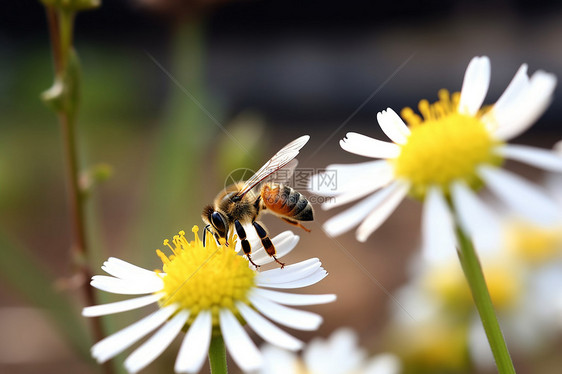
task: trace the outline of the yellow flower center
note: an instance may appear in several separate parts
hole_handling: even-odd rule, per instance
[[[528,222],[514,221],[509,224],[507,231],[507,243],[508,249],[524,260],[532,264],[541,264],[559,257],[562,253],[562,227],[558,226],[548,227],[538,226]]]
[[[490,295],[494,304],[498,309],[509,308],[514,306],[518,300],[523,290],[523,285],[521,279],[517,276],[518,272],[513,270],[513,267],[508,264],[494,264],[486,268],[485,266],[484,272]]]
[[[436,367],[453,370],[466,367],[467,359],[466,351],[467,333],[466,328],[460,324],[445,320],[440,321],[428,321],[414,331],[410,331],[404,338],[407,343],[402,342],[406,354],[405,358],[406,362],[421,369],[427,369],[423,372],[433,372]]]
[[[190,310],[190,319],[188,323],[192,322],[200,311],[207,310],[211,311],[213,319],[213,325],[218,326],[219,311],[223,308],[228,308],[238,315],[233,302],[240,301],[247,303],[248,292],[254,287],[256,272],[249,267],[246,259],[236,254],[234,250],[236,238],[232,234],[229,239],[230,247],[225,247],[223,238],[220,245],[209,235],[204,246],[197,235],[198,227],[194,226],[193,231],[195,238],[192,242],[188,242],[183,231],[174,237],[171,244],[167,239],[163,244],[171,249],[172,255],[166,256],[161,250],[156,251],[163,263],[163,277],[165,297],[161,298],[161,305],[179,303],[181,309]]]
[[[429,273],[424,281],[425,287],[434,295],[438,296],[448,308],[459,311],[470,309],[472,305],[472,297],[469,289],[460,267],[456,264],[442,264],[440,269],[435,269]],[[513,269],[512,264],[504,262],[493,261],[488,265],[484,266],[483,270],[490,295],[495,306],[499,309],[506,309],[512,307],[518,300],[523,286],[521,280]]]
[[[472,298],[459,264],[455,263],[447,263],[430,272],[426,276],[424,280],[424,285],[431,294],[437,296],[449,308],[457,310],[464,310],[472,305]]]
[[[447,90],[439,90],[439,102],[431,104],[426,100],[419,101],[419,110],[423,117],[416,114],[409,108],[403,109],[401,114],[408,124],[411,131],[406,143],[402,145],[400,155],[393,160],[397,177],[408,180],[411,184],[410,194],[416,198],[423,199],[429,187],[434,185],[439,187],[448,195],[451,183],[456,180],[464,180],[473,190],[478,188],[483,184],[476,173],[477,166],[485,163],[497,165],[501,163],[501,158],[493,154],[492,150],[498,143],[491,136],[481,119],[483,111],[474,116],[460,114],[457,109],[460,95],[456,92],[451,99]]]

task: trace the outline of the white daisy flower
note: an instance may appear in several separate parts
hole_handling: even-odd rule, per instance
[[[262,349],[264,354],[265,362],[258,374],[298,374],[302,373],[319,374],[398,374],[401,370],[401,364],[397,357],[391,354],[380,354],[368,359],[366,350],[359,347],[357,334],[349,328],[340,328],[332,333],[328,339],[316,339],[307,345],[300,359],[295,353],[284,350],[274,346],[268,345]]]
[[[549,105],[556,83],[555,75],[538,70],[531,77],[527,73],[527,65],[522,65],[507,88],[492,107],[482,107],[490,80],[490,62],[488,57],[474,57],[468,66],[460,93],[451,95],[445,90],[439,91],[439,101],[432,104],[425,100],[419,102],[420,117],[407,107],[401,112],[402,118],[390,108],[377,114],[378,125],[393,142],[386,142],[355,133],[348,133],[339,145],[346,151],[378,160],[358,164],[330,165],[326,169],[337,172],[338,186],[334,191],[320,183],[326,175],[318,175],[310,180],[311,191],[323,195],[336,196],[322,206],[326,210],[366,197],[354,207],[332,218],[325,223],[324,228],[331,235],[339,235],[359,225],[355,236],[363,243],[387,218],[407,195],[424,202],[423,221],[424,247],[430,257],[455,244],[452,211],[456,212],[461,228],[479,244],[479,239],[497,242],[498,222],[495,216],[474,192],[485,185],[503,202],[522,215],[541,223],[550,222],[561,214],[539,188],[510,172],[500,168],[505,158],[520,161],[549,171],[562,172],[562,157],[550,151],[522,145],[507,145],[507,141],[523,133],[539,118]]]
[[[482,324],[475,314],[472,297],[461,267],[454,251],[450,251],[441,259],[426,260],[414,257],[411,268],[414,273],[406,285],[396,291],[397,303],[391,304],[391,320],[387,327],[386,338],[392,352],[400,356],[407,367],[415,367],[421,372],[463,372],[473,365],[484,367],[494,363],[485,334],[480,336]],[[495,307],[502,318],[502,330],[510,343],[519,348],[517,342],[510,338],[516,336],[525,340],[524,335],[515,335],[512,322],[515,312],[523,315],[520,307],[524,305],[526,290],[524,286],[524,268],[505,251],[501,251],[502,255],[485,253],[482,257],[483,269],[488,287]],[[532,324],[528,321],[519,325],[525,329]],[[477,337],[476,349],[471,349]],[[401,308],[408,310],[409,314],[404,313]]]
[[[196,225],[193,229],[195,240],[188,242],[183,231],[174,237],[171,245],[167,239],[164,243],[173,252],[168,257],[158,249],[157,253],[163,263],[163,271],[149,271],[116,258],[109,258],[101,268],[111,276],[97,275],[92,278],[91,285],[106,292],[128,295],[145,295],[127,300],[84,308],[83,316],[94,317],[126,311],[157,303],[158,310],[120,331],[96,343],[91,350],[93,356],[98,362],[103,363],[120,353],[156,329],[153,335],[128,356],[124,363],[128,373],[136,373],[149,364],[165,350],[182,330],[186,331],[175,364],[175,373],[197,373],[204,364],[213,334],[221,334],[227,349],[235,362],[244,372],[258,369],[263,361],[262,355],[243,328],[242,323],[247,324],[265,341],[290,350],[299,350],[304,344],[274,324],[269,319],[288,327],[307,331],[318,329],[323,317],[313,313],[288,307],[327,303],[335,300],[335,294],[309,295],[280,292],[270,289],[295,289],[315,284],[327,275],[319,260],[314,258],[280,268],[259,272],[244,257],[237,255],[235,251],[209,238],[204,246],[197,235],[198,229]],[[288,230],[272,239],[279,255],[288,253],[299,242],[299,237]],[[256,246],[252,258],[255,263],[261,265],[272,261],[262,247]]]
[[[513,353],[522,359],[544,354],[541,350],[551,344],[562,330],[562,221],[553,226],[540,226],[507,216],[503,218],[502,245],[494,251],[480,251],[480,258],[488,289],[502,323],[502,330]],[[409,350],[413,358],[429,356],[426,351],[436,349],[441,353],[437,356],[448,359],[434,363],[433,372],[440,365],[457,365],[461,368],[467,364],[463,358],[468,350],[473,365],[479,368],[492,369],[494,362],[482,324],[474,314],[473,301],[457,257],[453,250],[438,259],[422,260],[414,257],[411,268],[414,273],[407,285],[396,293],[401,306],[412,313],[412,319],[395,306],[394,322],[400,335],[395,338],[397,349]],[[548,191],[554,196],[562,194],[562,186],[557,174],[550,174],[545,184]],[[411,337],[407,344],[401,340],[404,336]],[[459,338],[446,337],[451,332]]]
[[[502,262],[515,261],[520,264],[516,272],[511,269],[512,278],[521,285],[517,302],[501,311],[504,332],[511,345],[520,357],[543,356],[545,347],[550,346],[559,336],[562,326],[562,219],[549,226],[540,226],[519,218],[507,217],[505,221]],[[476,363],[481,363],[481,367],[491,367],[493,363],[490,353],[483,351],[481,347],[485,339],[485,333],[481,325],[474,320],[470,327],[470,352]],[[558,209],[562,211],[562,174],[549,174],[544,182],[545,188],[556,200]],[[515,281],[505,279],[503,283],[512,285]]]

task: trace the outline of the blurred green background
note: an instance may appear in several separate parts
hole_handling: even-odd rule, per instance
[[[397,1],[383,4],[367,1],[242,1],[131,0],[103,2],[101,8],[78,15],[74,42],[82,64],[82,93],[77,132],[81,166],[84,171],[101,163],[112,166],[112,177],[92,190],[88,206],[89,241],[95,252],[93,267],[97,270],[107,256],[115,256],[152,270],[160,265],[153,251],[178,231],[201,223],[201,208],[212,201],[230,171],[243,166],[255,170],[283,145],[306,132],[313,137],[299,157],[300,167],[320,169],[333,162],[356,162],[362,160],[339,149],[338,140],[350,130],[381,138],[375,114],[388,107],[416,106],[420,99],[436,100],[438,89],[460,90],[464,69],[474,55],[489,55],[492,63],[492,80],[487,102],[492,103],[500,95],[521,63],[527,62],[531,72],[541,68],[562,77],[562,6],[556,1],[429,1]],[[74,277],[68,252],[70,229],[65,187],[61,137],[56,117],[38,98],[52,83],[53,68],[44,10],[40,2],[3,1],[0,18],[0,224],[7,241],[2,251],[22,251],[49,274],[46,281],[29,274],[29,284],[14,284],[0,274],[0,372],[17,373],[99,372],[99,367],[80,356],[56,330],[42,308],[53,307],[48,299],[38,305],[30,300],[34,285],[43,281],[60,295],[68,295],[78,315],[83,303],[75,286],[85,280]],[[317,220],[311,226],[313,233],[298,232],[302,241],[286,262],[319,257],[331,275],[307,292],[339,294],[336,304],[311,308],[325,316],[325,323],[317,333],[294,333],[304,340],[327,335],[338,326],[351,326],[360,332],[361,343],[375,353],[386,348],[381,334],[393,302],[377,282],[391,293],[407,280],[406,267],[418,244],[420,205],[408,201],[364,244],[357,243],[351,233],[332,242],[319,228],[329,215],[316,206]],[[560,84],[549,110],[519,142],[550,147],[561,137],[562,99]],[[515,357],[521,373],[554,373],[560,371],[550,351],[537,358]],[[171,348],[144,372],[171,372],[177,349]],[[110,330],[127,324],[135,319],[134,312],[105,320]],[[272,217],[263,219],[273,234],[289,228]],[[531,169],[520,168],[531,179],[540,175]],[[32,266],[20,260],[19,275]],[[1,258],[6,265],[10,254],[3,253]]]

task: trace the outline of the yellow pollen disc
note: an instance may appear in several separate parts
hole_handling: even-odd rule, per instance
[[[467,363],[466,345],[467,337],[467,330],[462,324],[446,320],[440,321],[428,321],[422,324],[414,332],[410,331],[404,335],[397,348],[404,352],[404,360],[412,366],[422,368],[423,372],[434,372],[436,367],[443,369],[445,371],[452,371],[457,372],[462,368],[466,367]]]
[[[513,307],[521,294],[523,288],[523,284],[517,275],[517,271],[513,271],[513,266],[503,263],[505,264],[494,264],[484,269],[484,273],[491,298],[496,308],[501,309]]]
[[[473,303],[471,294],[461,269],[458,264],[447,263],[428,274],[424,281],[424,285],[430,293],[439,297],[448,308],[459,311],[471,308]],[[518,299],[523,286],[517,275],[518,273],[513,271],[513,264],[507,262],[491,261],[491,263],[483,268],[486,281],[494,306],[500,309],[504,309],[513,306]]]
[[[490,133],[480,119],[483,112],[478,113],[475,117],[461,114],[457,111],[459,94],[454,94],[451,99],[446,89],[439,92],[440,101],[431,104],[425,100],[420,101],[419,110],[422,116],[415,114],[411,108],[405,108],[401,114],[409,125],[411,132],[405,144],[401,146],[400,156],[393,160],[396,176],[411,182],[410,194],[416,198],[423,199],[429,187],[433,185],[438,186],[448,195],[451,182],[458,180],[463,180],[473,189],[479,188],[482,184],[476,173],[477,167],[482,164],[500,165],[502,159],[492,153],[492,148],[499,144],[491,138]]]
[[[213,319],[213,325],[218,326],[219,309],[228,308],[238,315],[234,305],[235,300],[248,303],[247,297],[249,292],[255,285],[255,272],[248,265],[248,261],[234,252],[236,238],[232,235],[229,239],[229,246],[219,245],[209,236],[204,247],[197,234],[198,229],[197,225],[192,230],[195,237],[193,241],[188,242],[183,231],[174,237],[171,243],[166,240],[163,244],[168,245],[173,254],[166,256],[161,250],[156,250],[163,263],[163,270],[164,292],[166,296],[161,299],[161,306],[178,303],[181,309],[190,310],[190,317],[188,323],[192,322],[200,311],[207,310],[211,311]]]
[[[561,225],[550,227],[539,226],[529,222],[514,221],[509,223],[506,235],[508,249],[520,258],[531,264],[542,264],[549,261],[554,260],[562,255],[562,229]]]

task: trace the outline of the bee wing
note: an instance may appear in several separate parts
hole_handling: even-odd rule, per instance
[[[307,143],[310,138],[308,135],[304,135],[293,141],[288,144],[279,151],[254,174],[250,179],[246,181],[244,185],[240,191],[236,196],[242,197],[262,181],[290,163],[298,154],[300,149]],[[296,166],[296,159],[290,173],[292,176],[292,172]]]
[[[256,198],[260,194],[260,190],[263,185],[268,183],[287,184],[291,179],[298,164],[298,159],[293,159],[288,163],[284,166],[275,172],[266,177],[254,185],[246,194]]]
[[[278,183],[286,183],[291,180],[295,170],[298,165],[298,159],[293,159],[283,167],[264,179],[257,185],[261,185],[263,183],[273,182]]]

